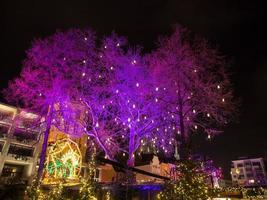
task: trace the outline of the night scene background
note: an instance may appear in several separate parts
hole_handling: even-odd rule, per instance
[[[108,35],[114,30],[120,35],[126,35],[130,42],[144,46],[144,52],[148,52],[155,47],[155,42],[159,35],[165,35],[171,32],[171,24],[178,23],[186,27],[194,33],[206,38],[224,54],[231,63],[230,69],[232,73],[231,80],[234,86],[235,96],[241,99],[238,122],[233,123],[226,128],[224,133],[216,137],[211,142],[207,142],[202,136],[197,138],[199,151],[211,157],[217,165],[223,167],[225,177],[230,178],[230,161],[242,156],[254,157],[267,156],[267,128],[266,124],[267,102],[267,52],[266,47],[267,43],[266,18],[266,1],[223,0],[219,1],[204,0],[200,1],[186,0],[170,0],[104,1],[100,0],[96,1],[81,0],[77,1],[65,1],[61,0],[55,1],[48,0],[44,1],[21,1],[12,1],[4,0],[3,13],[1,28],[3,35],[1,45],[0,90],[7,87],[8,81],[19,75],[26,50],[30,47],[33,38],[45,37],[53,34],[57,30],[64,30],[70,28],[83,28],[90,27],[97,31],[98,35]],[[1,95],[0,102],[6,102]]]

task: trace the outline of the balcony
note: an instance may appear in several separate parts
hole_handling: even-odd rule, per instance
[[[23,129],[16,128],[13,132],[13,133],[10,137],[15,140],[25,144],[32,144],[32,143],[37,141],[38,137],[38,133]]]
[[[9,127],[9,125],[0,124],[0,138],[5,138],[9,130],[10,125]]]
[[[20,145],[12,144],[11,144],[8,151],[8,158],[12,160],[23,161],[31,161],[32,159],[33,154],[34,150],[34,148],[26,147]]]

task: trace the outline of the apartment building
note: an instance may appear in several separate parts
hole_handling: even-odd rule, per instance
[[[231,175],[233,183],[237,184],[241,186],[266,186],[267,184],[267,179],[265,167],[263,158],[255,158],[251,159],[245,158],[240,158],[240,159],[232,161],[231,170]]]
[[[40,144],[38,142],[41,130],[40,126],[33,126],[34,122],[38,116],[36,115],[14,107],[3,104],[0,104],[0,184],[5,184],[26,183],[31,181],[32,175],[36,172],[36,168],[38,160],[38,156],[40,148]]]

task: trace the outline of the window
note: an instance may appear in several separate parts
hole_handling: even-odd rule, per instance
[[[259,162],[252,162],[252,165],[255,166],[261,166],[261,163]]]
[[[7,134],[9,129],[9,126],[0,124],[0,138]]]
[[[246,177],[244,175],[240,175],[239,174],[238,179],[244,179]]]
[[[238,165],[237,163],[237,167],[243,167],[244,166],[243,163],[239,163]]]
[[[9,164],[5,164],[2,172],[2,177],[21,177],[23,172],[24,166],[15,165]]]
[[[4,142],[0,142],[0,151],[1,153],[4,145]]]

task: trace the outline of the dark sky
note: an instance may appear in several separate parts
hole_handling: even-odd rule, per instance
[[[212,143],[201,142],[200,151],[212,157],[218,165],[224,167],[226,172],[229,172],[230,160],[242,156],[261,156],[267,152],[267,46],[266,16],[267,8],[265,1],[253,0],[248,1],[242,0],[201,0],[197,1],[189,0],[115,0],[111,1],[95,0],[77,0],[73,1],[61,0],[19,0],[15,1],[9,0],[4,0],[3,15],[1,24],[2,40],[0,47],[2,51],[0,73],[0,89],[6,87],[8,81],[19,74],[21,67],[21,62],[25,57],[25,52],[30,46],[31,42],[34,38],[43,37],[53,34],[58,29],[65,29],[73,27],[79,28],[92,27],[101,35],[108,34],[113,30],[122,35],[126,35],[131,43],[143,45],[146,52],[154,48],[158,35],[169,33],[171,25],[177,22],[187,27],[193,32],[206,38],[219,47],[220,51],[232,61],[231,71],[233,72],[232,81],[234,85],[236,96],[242,99],[239,122],[229,126],[222,135],[217,137]]]

